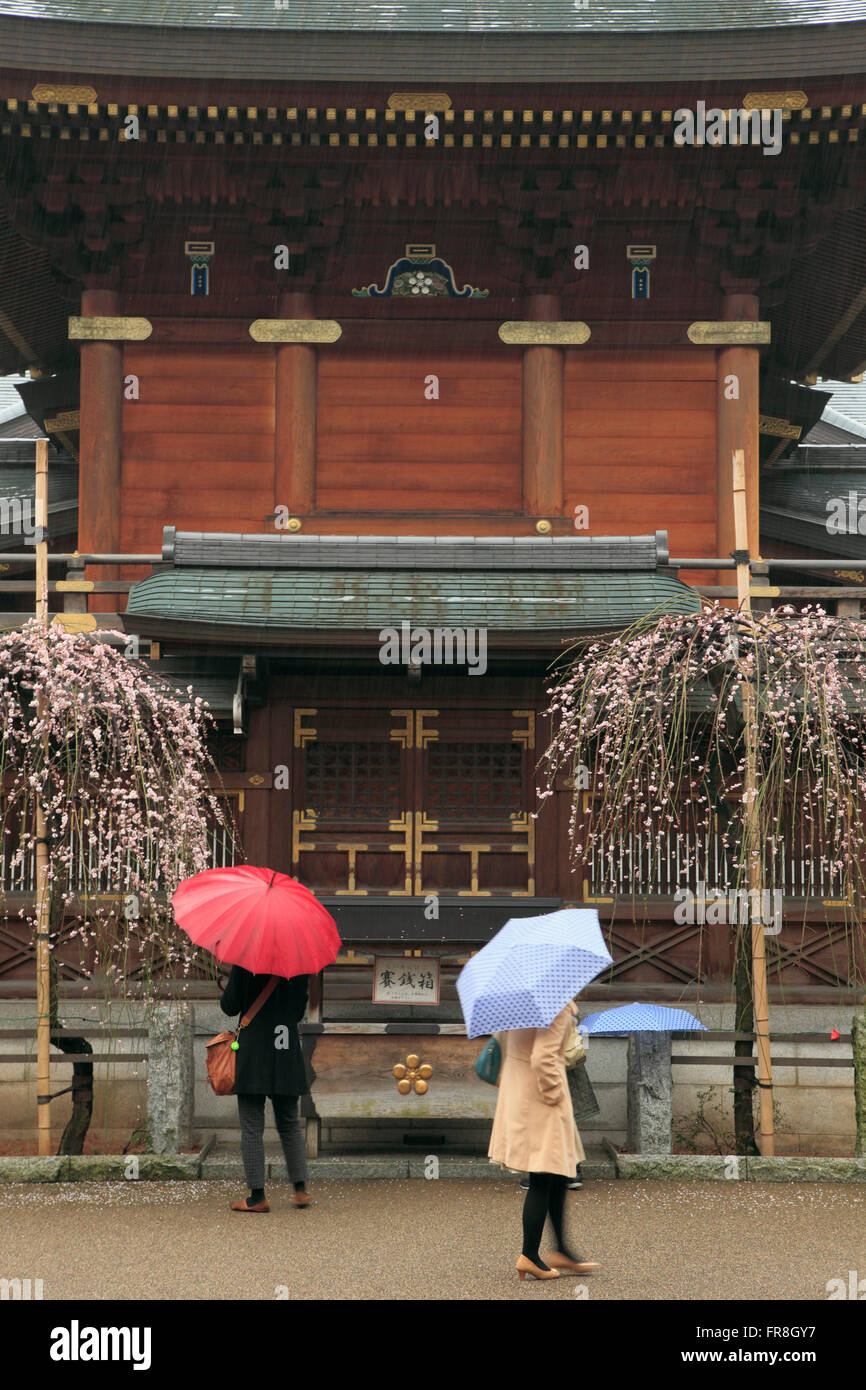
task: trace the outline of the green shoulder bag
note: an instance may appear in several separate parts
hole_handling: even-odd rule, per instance
[[[488,1040],[475,1062],[474,1069],[481,1080],[492,1085],[497,1085],[502,1061],[501,1049],[495,1036],[491,1036]]]

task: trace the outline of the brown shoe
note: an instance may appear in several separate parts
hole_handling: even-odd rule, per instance
[[[518,1258],[515,1268],[518,1272],[520,1281],[524,1282],[528,1273],[537,1280],[546,1280],[560,1277],[559,1269],[551,1268],[543,1270],[522,1254]]]
[[[236,1211],[259,1213],[267,1213],[271,1210],[266,1200],[254,1205],[248,1205],[246,1201],[236,1201],[231,1203],[231,1210]]]
[[[296,1208],[303,1209],[312,1204],[312,1199],[308,1193],[304,1192],[293,1192],[293,1203]]]
[[[587,1261],[574,1261],[559,1252],[551,1252],[545,1255],[545,1260],[551,1267],[561,1271],[572,1272],[578,1274],[584,1274],[596,1271],[601,1267],[599,1263]]]

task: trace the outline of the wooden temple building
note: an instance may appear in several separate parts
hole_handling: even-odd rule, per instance
[[[866,4],[789,3],[520,4],[379,7],[235,0],[228,13],[181,0],[0,0],[0,370],[32,373],[27,407],[78,474],[78,552],[113,560],[69,567],[77,586],[51,599],[70,627],[123,626],[158,671],[207,697],[221,727],[214,749],[242,843],[215,842],[215,863],[237,856],[299,876],[335,913],[346,950],[320,983],[313,1018],[375,1025],[380,1032],[332,1039],[334,1067],[366,1047],[386,1070],[419,1035],[437,1077],[467,1062],[453,983],[458,964],[509,917],[579,903],[597,906],[616,964],[587,994],[609,1000],[729,998],[733,934],[673,923],[676,853],[638,904],[631,897],[626,844],[616,874],[570,860],[568,779],[536,816],[548,667],[571,643],[657,610],[696,612],[703,593],[730,598],[733,574],[712,564],[734,550],[731,454],[745,450],[751,556],[817,554],[803,538],[760,534],[761,496],[822,412],[817,378],[852,379],[866,368]],[[792,861],[783,902],[798,931],[770,945],[770,988],[802,1001],[852,997],[856,965],[837,950],[832,883],[816,898]],[[404,957],[419,978],[435,962],[439,1002],[374,1000],[373,956]],[[13,995],[32,979],[32,953],[14,919],[19,885],[6,884],[9,918],[0,930],[0,988]],[[841,572],[797,576],[836,604],[859,603]],[[771,563],[757,587],[779,602],[790,577]],[[70,990],[82,977],[60,953]]]

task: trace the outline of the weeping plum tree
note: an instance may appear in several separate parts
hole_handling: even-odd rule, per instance
[[[653,866],[664,858],[669,834],[688,826],[689,834],[680,837],[679,887],[695,889],[698,879],[713,882],[701,849],[717,833],[727,866],[725,883],[715,886],[749,905],[753,916],[763,905],[750,900],[749,827],[759,858],[764,889],[782,889],[785,858],[794,843],[811,876],[803,891],[848,902],[838,974],[862,987],[863,929],[856,908],[863,894],[864,809],[861,782],[866,764],[866,622],[828,616],[822,610],[785,608],[750,616],[709,604],[697,615],[653,615],[620,634],[607,636],[569,655],[551,690],[552,740],[541,761],[544,777],[543,798],[551,795],[557,773],[575,774],[570,840],[575,862],[592,855],[610,884],[619,844],[631,845],[629,864],[635,896],[653,891]],[[735,916],[736,1031],[754,1031],[750,970],[749,927]],[[738,1088],[735,1075],[734,1104],[738,1152],[756,1152],[750,1083]],[[748,741],[743,709],[751,709],[755,775],[751,819],[744,792]],[[590,816],[580,816],[581,784],[591,792]],[[751,1043],[736,1044],[737,1054],[751,1056]]]
[[[41,802],[48,845],[46,886],[50,897],[52,976],[51,1026],[59,1030],[56,960],[74,955],[83,974],[113,998],[152,999],[165,978],[185,981],[198,961],[195,948],[174,925],[169,900],[180,879],[208,867],[208,842],[214,826],[225,825],[223,809],[208,780],[213,767],[205,745],[209,721],[199,698],[185,703],[173,688],[142,663],[127,659],[114,647],[32,621],[19,630],[0,635],[0,815],[3,893],[32,887],[36,842],[36,807]],[[92,1108],[92,1065],[76,1062],[72,1114],[58,1152],[81,1152]],[[63,1039],[55,1032],[51,1040],[66,1051],[85,1056],[91,1049],[85,1039]],[[27,905],[18,914],[35,930],[35,908]]]

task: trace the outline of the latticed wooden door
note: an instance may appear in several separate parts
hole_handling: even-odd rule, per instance
[[[434,892],[470,896],[506,895],[533,896],[535,891],[535,836],[533,779],[535,714],[530,710],[442,710],[426,724],[432,735],[415,752],[415,893]]]
[[[293,723],[294,762],[293,871],[313,889],[347,896],[443,894],[465,896],[534,895],[534,711],[524,710],[398,708],[386,709],[296,708]]]

